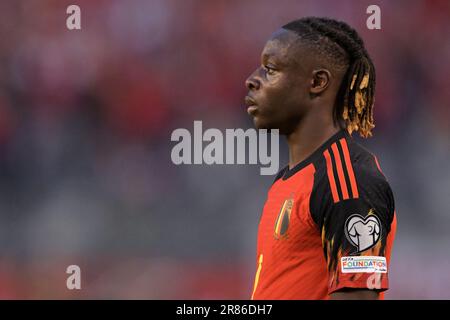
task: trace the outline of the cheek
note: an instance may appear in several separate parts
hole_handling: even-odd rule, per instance
[[[295,83],[286,81],[281,83],[279,87],[273,88],[272,95],[273,100],[277,102],[278,105],[283,107],[286,111],[295,107],[303,100],[302,89],[298,87]]]
[[[305,97],[305,83],[297,77],[290,75],[281,73],[276,76],[269,77],[263,82],[265,99],[264,110],[266,114],[271,113],[273,117],[280,118],[278,117],[284,118],[292,116],[298,111],[298,107],[303,104]]]
[[[274,102],[282,103],[290,95],[293,88],[291,83],[284,77],[281,74],[280,76],[269,79],[266,82],[266,94],[267,98]]]
[[[297,107],[300,106],[304,105],[309,97],[307,87],[305,83],[304,82],[296,81],[292,81],[290,82],[289,83],[289,88],[288,86],[287,90],[289,93],[286,97],[288,103]]]

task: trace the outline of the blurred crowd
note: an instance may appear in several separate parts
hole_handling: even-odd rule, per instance
[[[382,30],[368,30],[365,26],[369,1],[284,1],[120,0],[76,1],[81,9],[81,30],[67,30],[66,23],[68,1],[13,1],[0,1],[0,298],[249,298],[254,274],[257,225],[267,189],[274,177],[260,176],[257,166],[174,166],[170,158],[170,133],[177,128],[192,130],[193,120],[202,120],[205,128],[249,128],[252,124],[244,108],[245,79],[259,63],[260,52],[270,34],[286,22],[307,15],[334,17],[348,22],[360,32],[377,68],[377,83],[374,137],[363,143],[376,153],[394,191],[399,225],[392,263],[390,298],[449,298],[450,234],[450,139],[450,40],[450,3],[446,1],[380,1]],[[66,266],[77,263],[82,269],[83,289],[79,292],[68,291],[65,286]],[[286,162],[286,148],[283,144],[281,163]]]

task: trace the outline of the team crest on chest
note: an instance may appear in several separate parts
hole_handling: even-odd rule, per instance
[[[280,239],[285,238],[287,237],[287,233],[290,221],[290,218],[293,206],[294,200],[291,198],[285,200],[283,204],[275,222],[274,236],[276,240]]]

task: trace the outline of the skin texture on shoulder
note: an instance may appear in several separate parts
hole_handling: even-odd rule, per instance
[[[261,64],[248,78],[245,83],[248,91],[245,101],[249,115],[253,117],[254,126],[258,129],[279,129],[280,133],[286,136],[289,149],[289,169],[305,159],[334,134],[342,129],[341,123],[335,121],[333,115],[335,104],[342,81],[347,69],[335,66],[330,60],[326,59],[309,45],[302,42],[302,38],[295,32],[281,28],[275,32],[266,43],[261,55]],[[349,289],[331,294],[330,299],[378,299],[378,293],[371,290],[359,289],[355,290]]]

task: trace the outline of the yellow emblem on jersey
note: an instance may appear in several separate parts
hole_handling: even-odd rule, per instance
[[[294,200],[291,198],[286,200],[285,200],[280,211],[276,220],[275,225],[274,235],[275,239],[286,238],[290,220],[290,218]]]

